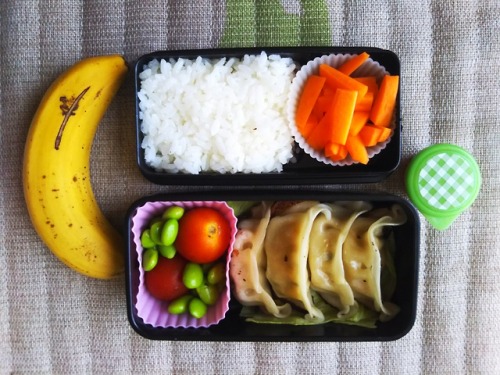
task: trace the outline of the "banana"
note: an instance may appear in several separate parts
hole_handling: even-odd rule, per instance
[[[26,204],[33,226],[47,247],[64,263],[79,273],[95,278],[108,279],[124,272],[123,238],[105,217],[95,199],[91,184],[90,171],[90,157],[93,140],[99,124],[111,101],[121,85],[128,70],[126,62],[121,55],[109,55],[86,58],[75,64],[59,76],[48,89],[41,101],[30,126],[25,146],[23,165],[23,187]]]

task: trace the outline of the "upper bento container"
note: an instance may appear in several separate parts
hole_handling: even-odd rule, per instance
[[[413,326],[416,319],[419,267],[420,225],[418,213],[408,200],[388,194],[334,192],[316,191],[243,191],[221,192],[211,191],[201,192],[161,194],[142,198],[131,205],[127,215],[125,233],[127,246],[126,259],[126,290],[128,319],[134,330],[143,337],[156,340],[267,341],[387,341],[396,340],[407,334]],[[137,218],[144,222],[158,214],[157,207],[166,207],[174,203],[188,206],[218,202],[252,201],[259,202],[277,202],[287,207],[292,202],[312,200],[327,204],[332,203],[348,205],[362,203],[370,206],[372,210],[383,209],[397,206],[405,221],[385,230],[393,233],[394,254],[391,280],[395,281],[392,296],[389,301],[399,308],[399,312],[390,320],[377,322],[376,327],[371,327],[343,324],[333,322],[311,325],[300,325],[251,322],[241,315],[242,307],[235,296],[234,282],[227,284],[230,289],[230,297],[227,310],[222,318],[215,323],[205,327],[187,328],[176,325],[163,325],[151,320],[144,308],[144,303],[149,303],[141,291],[142,277],[140,256],[142,250],[137,238]],[[229,273],[233,282],[232,266],[232,262],[229,266]],[[234,254],[239,252],[236,248],[230,250]],[[238,220],[245,219],[240,215]]]
[[[179,172],[173,173],[156,170],[145,163],[145,150],[141,147],[144,137],[142,130],[139,105],[140,99],[138,94],[141,88],[141,80],[139,76],[147,64],[153,60],[186,58],[193,60],[200,56],[209,59],[232,58],[242,58],[246,55],[258,55],[264,52],[268,55],[277,55],[290,58],[294,61],[297,71],[310,61],[322,56],[334,54],[349,54],[354,55],[367,52],[372,60],[384,68],[389,75],[400,75],[400,65],[398,57],[391,51],[376,48],[364,47],[271,47],[269,48],[250,48],[160,51],[148,54],[139,58],[135,66],[135,96],[136,120],[137,161],[142,174],[153,183],[165,185],[232,185],[326,184],[378,182],[389,176],[399,165],[401,156],[401,138],[400,93],[397,97],[395,112],[395,125],[393,134],[384,149],[370,159],[367,165],[357,164],[338,166],[325,164],[315,159],[309,155],[295,143],[293,147],[293,159],[283,166],[282,172],[256,173],[232,173],[202,172],[198,174],[183,173]]]

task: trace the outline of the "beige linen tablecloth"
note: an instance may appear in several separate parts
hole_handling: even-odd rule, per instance
[[[500,4],[498,0],[395,1],[389,0],[356,1],[284,0],[171,1],[79,0],[1,0],[0,5],[0,130],[1,134],[0,257],[0,373],[73,374],[91,373],[268,374],[431,374],[500,374],[500,309],[499,166]],[[415,327],[401,340],[381,343],[177,342],[147,340],[135,333],[127,322],[124,277],[106,282],[83,277],[59,262],[40,241],[29,220],[22,193],[21,172],[23,149],[30,122],[43,93],[56,76],[76,61],[87,56],[114,53],[123,54],[131,65],[140,55],[157,50],[258,46],[299,46],[303,45],[370,46],[392,50],[401,58],[402,71],[403,160],[399,169],[384,182],[355,187],[370,191],[385,191],[405,197],[404,170],[412,156],[425,147],[442,141],[457,144],[472,153],[479,163],[484,182],[477,202],[445,231],[436,231],[422,220],[418,308]],[[158,191],[192,191],[190,186],[162,187],[148,182],[140,174],[135,161],[133,86],[130,75],[101,123],[91,154],[92,180],[98,202],[114,225],[121,227],[128,206],[138,198]],[[322,186],[323,191],[335,186]]]

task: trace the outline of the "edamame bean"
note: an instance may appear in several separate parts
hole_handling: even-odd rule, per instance
[[[163,225],[163,221],[157,221],[153,223],[150,228],[150,236],[154,243],[157,244],[162,244],[161,239],[161,233]]]
[[[194,317],[198,319],[202,317],[206,314],[207,310],[207,305],[200,299],[196,297],[189,302],[188,309],[190,314]]]
[[[151,270],[157,265],[158,261],[158,252],[156,249],[152,248],[148,249],[144,252],[142,261],[143,263],[143,268],[146,272]]]
[[[164,245],[157,245],[158,250],[160,254],[164,257],[168,259],[173,259],[176,253],[176,249],[173,244],[171,245],[166,246]]]
[[[156,245],[155,244],[151,238],[150,231],[151,230],[147,229],[145,230],[144,230],[141,236],[141,244],[143,248],[152,248]]]
[[[225,265],[222,263],[218,263],[209,269],[209,270],[207,274],[207,282],[212,285],[218,284],[218,283],[223,281],[225,278]]]
[[[173,219],[178,220],[183,216],[184,212],[184,208],[179,206],[172,206],[168,208],[167,208],[163,214],[162,217],[164,219]]]
[[[149,224],[149,228],[150,227],[154,224],[158,222],[164,222],[164,220],[161,216],[158,216],[154,217],[150,220],[148,226]]]
[[[183,273],[183,282],[185,286],[189,289],[195,289],[200,286],[203,282],[204,276],[202,268],[199,264],[190,262],[186,264]]]
[[[199,297],[205,304],[209,305],[213,305],[217,301],[219,294],[219,293],[216,286],[204,284],[195,289]]]
[[[163,225],[160,236],[161,244],[166,246],[171,245],[175,242],[179,229],[179,224],[177,220],[175,219],[168,219]]]
[[[189,294],[180,297],[170,302],[168,306],[168,312],[172,314],[177,315],[182,314],[188,311],[189,302],[193,299],[193,296]]]

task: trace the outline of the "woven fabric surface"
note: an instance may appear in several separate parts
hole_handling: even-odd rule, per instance
[[[395,1],[289,0],[164,1],[86,0],[0,1],[0,154],[2,169],[0,184],[0,374],[168,373],[183,374],[500,374],[500,177],[499,129],[500,45],[500,3],[496,0]],[[403,161],[397,171],[381,183],[352,187],[369,191],[385,191],[405,197],[404,170],[412,156],[429,145],[444,142],[455,143],[472,153],[480,166],[483,184],[477,201],[445,231],[434,230],[422,217],[418,307],[414,328],[400,340],[380,343],[180,342],[146,340],[134,332],[127,320],[124,276],[107,282],[79,276],[56,259],[37,237],[28,216],[23,196],[21,172],[24,146],[30,122],[45,90],[60,73],[82,57],[120,52],[132,66],[139,56],[157,50],[260,46],[378,46],[395,52],[401,61],[403,136]],[[131,74],[113,101],[98,130],[91,156],[92,181],[97,201],[115,226],[121,228],[128,208],[137,198],[160,191],[192,191],[190,186],[160,187],[142,178],[135,161],[134,104],[133,82]],[[325,190],[337,187],[320,186]]]

